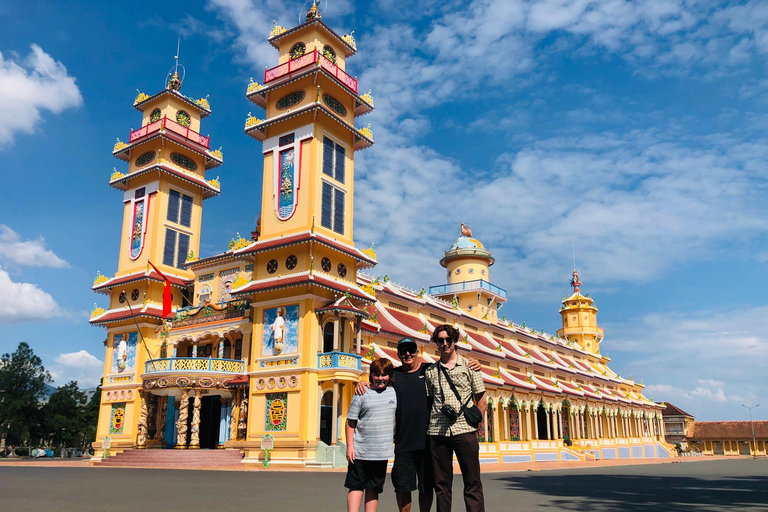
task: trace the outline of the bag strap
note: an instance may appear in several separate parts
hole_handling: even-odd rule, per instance
[[[444,366],[438,361],[437,363],[442,371],[452,390],[456,396],[457,400],[461,405],[463,407],[469,404],[472,400],[472,395],[470,392],[470,396],[466,403],[462,404],[461,398],[459,393],[454,384],[450,378]],[[441,395],[442,393],[442,386],[441,388]],[[442,397],[443,401],[444,403],[444,397]],[[438,378],[439,382],[441,380]]]

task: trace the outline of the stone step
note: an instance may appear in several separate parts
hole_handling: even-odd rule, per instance
[[[239,466],[242,461],[242,453],[238,450],[183,450],[161,449],[151,449],[147,450],[128,450],[113,456],[106,460],[100,461],[98,465],[133,467],[178,467],[182,468],[205,467]]]

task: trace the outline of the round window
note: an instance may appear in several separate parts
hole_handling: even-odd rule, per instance
[[[191,120],[190,115],[186,112],[182,110],[180,110],[179,112],[178,110],[176,117],[176,121],[181,125],[185,127],[189,127],[190,125]]]
[[[269,274],[273,274],[277,271],[278,267],[278,263],[276,259],[271,259],[267,264],[267,271]]]
[[[475,269],[471,268],[467,271],[471,274],[475,271],[473,270]]]
[[[337,265],[337,270],[340,277],[346,277],[347,273],[347,269],[345,265],[341,263]]]
[[[161,111],[158,107],[151,112],[150,117],[150,122],[154,123],[162,119],[162,115]]]
[[[303,42],[299,42],[292,47],[290,51],[290,58],[295,59],[302,56],[306,53],[306,46]]]
[[[321,265],[322,269],[326,272],[330,272],[332,265],[330,259],[326,257],[323,257],[321,261]]]
[[[155,157],[155,151],[150,151],[140,155],[135,161],[135,165],[138,167],[146,165],[153,161]]]
[[[123,293],[120,293],[119,298],[119,302],[122,304],[126,302],[127,298],[127,297],[124,291]]]
[[[131,300],[134,301],[138,300],[139,296],[140,293],[138,289],[134,289],[131,294]]]
[[[323,101],[333,110],[337,113],[342,116],[347,116],[347,111],[342,103],[332,96],[326,93],[327,94],[323,94]]]
[[[171,160],[176,164],[188,170],[194,171],[197,169],[197,165],[194,160],[185,155],[178,153],[171,153]]]
[[[297,256],[293,255],[291,255],[286,258],[285,265],[288,270],[290,270],[294,269],[297,265],[298,259],[297,261]]]
[[[305,92],[303,90],[299,90],[290,93],[286,95],[279,99],[276,103],[276,109],[281,110],[286,109],[299,103],[303,100],[305,96]]]
[[[455,273],[456,275],[460,274],[461,270],[460,269],[456,269]]]

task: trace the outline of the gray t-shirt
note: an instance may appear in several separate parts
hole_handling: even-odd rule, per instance
[[[355,458],[363,460],[387,460],[394,457],[393,439],[397,401],[396,394],[391,386],[382,391],[377,391],[369,388],[364,395],[354,395],[347,416],[348,420],[357,420],[354,436]]]

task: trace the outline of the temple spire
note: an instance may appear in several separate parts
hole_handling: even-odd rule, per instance
[[[578,270],[574,268],[572,275],[572,280],[571,278],[570,284],[574,289],[574,293],[579,293],[581,284],[579,273]]]

